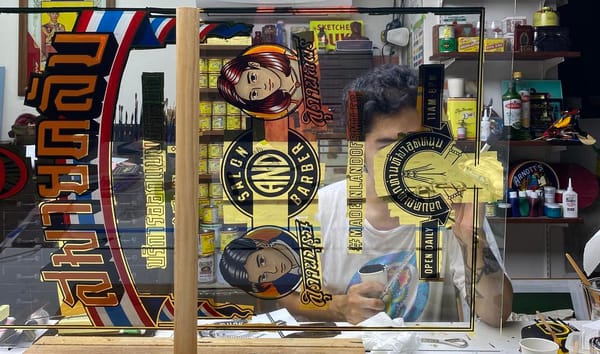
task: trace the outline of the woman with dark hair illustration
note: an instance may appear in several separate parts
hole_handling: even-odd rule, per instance
[[[232,59],[223,65],[217,83],[218,91],[226,101],[253,116],[266,119],[278,119],[286,116],[297,108],[302,101],[302,94],[297,57],[292,51],[285,47],[274,44],[263,44],[251,47],[239,56]]]
[[[233,240],[227,245],[223,251],[219,266],[221,274],[228,283],[245,291],[250,294],[260,298],[271,299],[279,298],[293,291],[299,284],[301,277],[300,257],[298,251],[299,247],[296,241],[288,234],[278,229],[268,228],[262,228],[250,232],[250,235]],[[265,234],[276,236],[269,239],[264,239]],[[264,233],[253,238],[254,232]]]

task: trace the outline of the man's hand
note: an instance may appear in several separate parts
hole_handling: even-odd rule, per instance
[[[385,306],[384,302],[380,298],[385,288],[385,285],[377,282],[368,281],[362,283],[356,284],[350,287],[346,296],[346,307],[340,309],[343,313],[346,321],[355,324],[367,319],[384,310]]]

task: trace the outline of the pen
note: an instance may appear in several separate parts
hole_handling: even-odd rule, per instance
[[[396,280],[398,274],[403,270],[415,253],[415,251],[412,252],[412,253],[403,260],[397,268],[393,275],[388,281],[380,297],[381,300],[384,300],[385,296],[388,295],[389,291],[390,291],[393,284]]]

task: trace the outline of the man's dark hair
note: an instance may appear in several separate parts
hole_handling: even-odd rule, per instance
[[[406,65],[385,64],[375,67],[363,75],[357,78],[344,89],[343,100],[343,112],[346,112],[348,105],[349,92],[354,91],[360,94],[362,105],[362,128],[365,134],[370,132],[373,127],[373,115],[387,115],[399,112],[406,108],[416,108],[418,79],[417,72]]]

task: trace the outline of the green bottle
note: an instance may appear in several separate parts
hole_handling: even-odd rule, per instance
[[[511,79],[508,84],[507,90],[502,96],[503,131],[503,138],[507,140],[517,140],[520,134],[519,133],[521,126],[521,96],[516,90],[516,84],[514,79]]]

